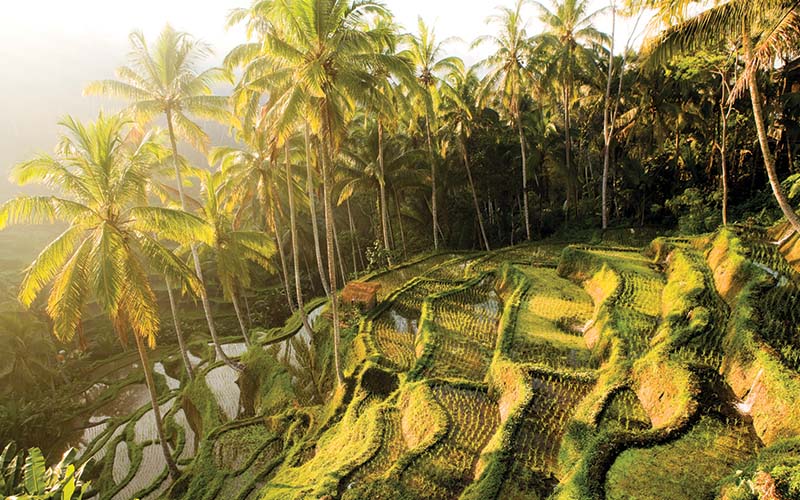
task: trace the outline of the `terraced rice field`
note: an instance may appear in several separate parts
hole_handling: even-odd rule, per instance
[[[605,406],[598,419],[599,427],[608,430],[624,430],[624,431],[649,429],[652,425],[650,419],[639,398],[634,391],[629,388],[625,387],[611,396],[609,403]]]
[[[415,351],[415,342],[418,329],[422,306],[425,298],[432,294],[442,292],[450,286],[447,282],[424,279],[401,293],[396,297],[391,307],[380,315],[374,320],[371,334],[380,353],[397,371],[407,371],[412,367],[416,358]]]
[[[129,500],[135,497],[136,493],[149,487],[166,469],[166,462],[160,445],[156,444],[152,444],[143,448],[141,463],[139,467],[125,486],[113,498],[113,500]]]
[[[431,448],[425,451],[401,477],[401,481],[408,491],[420,498],[444,499],[453,498],[470,483],[474,480],[475,469],[480,453],[499,425],[499,410],[496,402],[489,398],[484,392],[471,389],[462,389],[444,385],[433,387],[435,401],[444,409],[448,419],[447,432],[443,439]]]
[[[431,300],[431,321],[436,332],[433,339],[432,358],[424,374],[433,378],[464,378],[470,380],[481,381],[485,376],[495,348],[502,305],[495,290],[494,279],[489,277],[477,284]]]
[[[541,363],[556,369],[562,368],[573,369],[591,367],[590,352],[583,337],[583,331],[592,317],[593,305],[590,297],[581,287],[557,275],[556,271],[550,268],[520,267],[531,282],[531,287],[522,302],[513,339],[512,349],[509,354],[512,360],[523,363],[529,362]]]
[[[746,424],[736,420],[715,415],[704,417],[684,436],[673,442],[644,449],[631,449],[623,452],[609,471],[606,487],[606,495],[609,500],[620,500],[632,498],[655,498],[667,500],[683,500],[691,498],[703,498],[706,491],[712,491],[717,482],[725,476],[735,472],[736,466],[751,456],[757,445]]]
[[[240,421],[238,374],[214,359],[198,360],[200,371],[225,418],[211,443],[198,444],[184,408],[174,408],[176,398],[162,395],[162,412],[187,443],[180,452],[180,466],[200,463],[208,475],[192,478],[192,498],[270,499],[331,497],[346,500],[411,498],[456,499],[472,485],[485,487],[490,498],[546,498],[576,475],[563,460],[582,449],[575,446],[576,428],[588,436],[654,436],[653,401],[638,398],[633,368],[637,360],[652,361],[651,348],[661,341],[667,305],[661,304],[670,270],[632,249],[587,247],[580,251],[595,265],[613,274],[614,289],[601,305],[590,281],[578,282],[559,274],[560,245],[527,245],[483,255],[441,254],[373,278],[382,285],[380,308],[364,320],[359,331],[369,359],[350,359],[346,390],[334,394],[338,405],[303,408],[296,403],[281,414]],[[641,498],[706,498],[718,482],[761,446],[750,422],[731,413],[734,407],[729,403],[708,406],[683,432],[657,442],[642,441],[611,455],[600,486],[608,499]],[[103,410],[120,416],[139,410],[138,421],[95,420],[82,437],[97,458],[107,462],[109,478],[121,489],[113,499],[124,500],[147,489],[155,489],[147,498],[156,498],[169,487],[165,466],[145,394],[135,382],[117,396],[129,408]],[[718,372],[722,339],[729,311],[717,291],[702,254],[685,244],[679,254],[704,285],[693,299],[710,319],[704,329],[679,329],[693,318],[670,318],[678,336],[662,361]],[[622,346],[623,366],[609,376],[607,353],[593,351],[586,338],[601,309],[606,316],[602,334]],[[761,308],[783,308],[800,300],[800,296],[790,281],[765,291]],[[765,325],[782,338],[798,318],[793,310]],[[174,397],[182,388],[160,362],[155,369]],[[246,351],[242,342],[225,345],[225,352],[235,357]],[[131,444],[118,440],[126,426],[135,437]],[[487,470],[502,478],[494,487]],[[643,486],[641,477],[659,478]],[[794,351],[784,350],[787,365]],[[684,468],[687,459],[701,466]],[[491,461],[505,456],[502,465]],[[102,395],[104,386],[92,390]]]
[[[661,312],[661,296],[664,286],[664,277],[652,268],[649,261],[636,251],[606,250],[595,250],[589,249],[590,253],[606,261],[618,271],[621,282],[619,293],[615,296],[613,304],[614,312],[624,326],[626,353],[633,359],[639,358],[648,348],[656,330]]]
[[[383,273],[369,280],[372,283],[376,283],[381,285],[378,295],[379,300],[383,300],[394,291],[401,287],[410,280],[416,277],[428,274],[431,270],[440,265],[457,257],[455,254],[438,254],[424,259],[416,263]]]

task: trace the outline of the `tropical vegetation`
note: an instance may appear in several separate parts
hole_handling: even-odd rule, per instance
[[[124,101],[123,111],[86,121],[65,117],[54,150],[13,166],[11,180],[44,190],[0,202],[0,446],[0,492],[11,498],[463,498],[749,498],[800,498],[800,221],[798,217],[800,121],[800,4],[782,0],[708,2],[637,0],[598,2],[582,0],[519,1],[497,8],[469,47],[486,55],[472,67],[455,55],[457,40],[443,39],[422,12],[415,25],[402,27],[385,3],[372,0],[255,0],[219,20],[247,34],[215,67],[210,46],[167,25],[155,41],[133,32],[127,62],[112,80],[88,82],[84,93]],[[644,13],[654,13],[640,49],[635,41]],[[635,34],[622,41],[620,24],[632,23]]]

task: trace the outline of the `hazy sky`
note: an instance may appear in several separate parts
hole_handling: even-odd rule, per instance
[[[133,30],[142,30],[148,38],[155,37],[167,21],[180,31],[187,31],[211,44],[220,60],[230,48],[243,41],[243,32],[225,29],[225,16],[231,8],[249,5],[250,0],[41,0],[4,2],[0,23],[0,170],[0,200],[19,190],[6,184],[8,167],[38,152],[49,152],[57,141],[57,121],[68,113],[87,120],[93,117],[101,106],[109,107],[109,101],[81,96],[82,88],[88,81],[112,77],[115,67],[124,64],[128,48],[127,36]],[[457,37],[465,41],[452,43],[447,49],[472,64],[484,54],[469,52],[469,43],[478,36],[493,32],[486,19],[497,5],[513,6],[514,0],[384,0],[400,22],[411,31],[415,30],[418,15],[422,15],[426,22],[433,23],[440,38]],[[531,8],[527,10],[530,21],[529,33],[536,33],[539,27],[535,11]],[[621,39],[626,38],[634,23],[627,21],[618,24]],[[598,22],[599,29],[610,32],[609,17],[604,15]],[[589,0],[594,9],[608,5],[608,0]]]

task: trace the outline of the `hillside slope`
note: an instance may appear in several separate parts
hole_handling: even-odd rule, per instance
[[[135,435],[146,406],[111,436],[109,427],[89,449],[104,450],[95,469],[103,492],[195,499],[282,499],[293,498],[390,499],[636,498],[640,499],[757,498],[758,492],[777,484],[778,498],[798,498],[800,413],[797,273],[763,232],[726,230],[700,239],[658,239],[645,250],[615,246],[525,245],[487,254],[438,254],[366,279],[382,284],[381,303],[363,316],[350,310],[345,331],[346,384],[329,393],[318,383],[322,398],[304,403],[304,379],[291,366],[325,358],[329,321],[324,306],[309,305],[319,316],[307,350],[300,341],[294,347],[231,349],[249,368],[238,382],[212,359],[201,361],[204,377],[171,390],[165,404],[185,474],[177,484],[170,486],[163,471],[147,461],[153,438]],[[299,328],[295,317],[285,329],[263,336],[266,343],[292,335]],[[189,447],[188,435],[199,438]]]

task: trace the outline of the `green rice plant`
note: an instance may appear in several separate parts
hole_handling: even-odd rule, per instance
[[[487,275],[481,275],[460,287],[429,297],[427,305],[427,315],[423,323],[427,336],[423,336],[418,343],[422,348],[422,354],[414,370],[416,376],[447,378],[462,378],[470,380],[481,381],[485,377],[496,345],[499,321],[502,308],[499,298],[494,288],[495,280]]]
[[[343,480],[345,490],[353,489],[378,479],[389,470],[408,449],[402,433],[400,410],[394,407],[390,407],[380,413],[379,417],[382,421],[382,431],[380,448],[374,457]]]
[[[670,311],[665,317],[660,327],[657,340],[666,342],[675,358],[685,363],[707,366],[717,369],[721,366],[723,357],[723,345],[729,313],[728,305],[717,292],[712,273],[705,260],[696,250],[688,249],[676,249],[670,256],[667,284],[664,291],[663,306],[665,311]]]
[[[456,497],[473,480],[474,470],[482,450],[496,430],[500,419],[497,403],[488,397],[485,389],[476,387],[447,385],[442,384],[432,387],[435,400],[445,411],[449,422],[446,435],[434,446],[425,451],[403,472],[399,479],[410,498],[450,499]]]
[[[518,267],[529,282],[529,288],[522,301],[509,355],[513,361],[523,363],[540,363],[555,368],[577,368],[596,367],[596,362],[590,358],[590,352],[583,337],[583,331],[593,312],[591,297],[581,288],[572,282],[558,276],[554,268]]]
[[[613,393],[598,416],[598,428],[605,430],[625,430],[625,431],[649,429],[652,425],[650,419],[641,402],[635,392],[629,388],[623,386]]]
[[[667,500],[676,500],[690,498],[715,498],[718,490],[718,482],[736,469],[737,465],[753,455],[755,443],[746,423],[740,419],[723,417],[719,415],[705,415],[685,434],[676,440],[651,447],[629,449],[621,454],[609,471],[606,486],[606,499],[619,500],[631,498],[657,498]]]
[[[365,333],[379,358],[386,360],[387,365],[398,371],[408,371],[413,365],[416,358],[414,349],[421,313],[423,302],[430,295],[442,292],[453,286],[450,282],[418,278],[402,289],[391,300],[390,304],[377,315],[367,327]]]
[[[457,257],[454,253],[442,253],[424,257],[420,259],[412,261],[404,265],[398,266],[381,273],[365,278],[365,280],[371,283],[376,283],[381,285],[378,295],[378,300],[383,300],[396,290],[400,288],[409,281],[417,277],[426,275],[443,264],[453,260]]]

